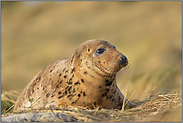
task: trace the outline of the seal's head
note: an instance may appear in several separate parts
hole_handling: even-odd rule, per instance
[[[127,57],[123,55],[123,54],[116,50],[115,46],[104,40],[99,40],[95,39],[93,40],[89,40],[81,44],[76,50],[73,56],[71,61],[76,68],[76,70],[83,71],[83,73],[86,73],[91,70],[88,69],[92,69],[92,73],[93,72],[100,75],[107,76],[114,76],[121,68],[126,66],[128,63]]]

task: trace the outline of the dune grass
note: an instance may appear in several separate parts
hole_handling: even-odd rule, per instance
[[[4,91],[6,92],[2,92],[1,97],[1,114],[5,114],[11,112],[12,112],[12,110],[17,98],[18,98],[19,93],[16,91]]]
[[[124,121],[131,122],[136,121],[134,122],[152,121],[156,121],[158,120],[153,118],[154,117],[162,117],[158,121],[173,121],[180,122],[181,120],[181,116],[182,116],[179,110],[174,115],[175,117],[172,119],[166,116],[171,114],[170,112],[172,109],[181,108],[182,104],[182,92],[171,92],[157,95],[151,95],[149,99],[142,103],[138,106],[134,108],[130,109],[122,110],[114,110],[100,109],[100,110],[97,108],[93,110],[87,109],[74,107],[64,108],[51,108],[47,109],[33,110],[18,112],[11,113],[11,110],[10,110],[6,107],[7,110],[3,113],[2,117],[12,116],[12,115],[17,115],[17,118],[16,116],[17,120],[20,115],[16,114],[24,114],[28,112],[32,119],[28,119],[24,118],[28,121],[32,121],[47,122],[51,121],[58,122],[70,121],[85,122],[120,122]],[[2,96],[2,101],[5,102],[10,102],[8,103],[15,101],[12,98],[7,100],[6,96],[9,97],[6,91],[6,95],[5,97],[3,93]],[[47,113],[51,113],[52,114],[48,117],[51,117],[54,119],[48,118]],[[59,117],[59,114],[63,114],[66,116],[64,117]],[[12,95],[12,91],[8,94]],[[9,108],[12,109],[11,105]],[[30,113],[35,113],[34,115]],[[22,120],[24,120],[23,117]],[[38,117],[35,116],[40,116]]]

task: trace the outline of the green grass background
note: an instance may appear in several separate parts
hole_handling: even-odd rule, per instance
[[[121,52],[126,55],[129,60],[130,64],[127,68],[123,69],[118,73],[117,82],[123,94],[128,87],[128,97],[134,92],[132,99],[148,93],[152,94],[154,89],[160,89],[160,92],[165,92],[168,88],[172,91],[180,91],[182,86],[181,63],[182,50],[181,33],[182,29],[181,6],[181,2],[153,2],[37,2],[1,2],[2,10],[1,17],[1,46],[2,50],[1,57],[2,59],[1,64],[2,68],[1,81],[1,87],[2,91],[17,90],[19,93],[37,73],[48,64],[58,59],[71,56],[75,49],[83,42],[90,39],[105,39],[112,43]]]

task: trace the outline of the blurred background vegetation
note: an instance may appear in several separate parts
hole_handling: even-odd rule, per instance
[[[21,92],[28,82],[43,68],[50,63],[61,58],[69,57],[80,44],[85,41],[91,39],[104,39],[115,45],[118,50],[128,57],[130,64],[127,68],[123,69],[118,73],[117,82],[123,94],[129,86],[127,98],[134,92],[132,99],[145,94],[153,94],[157,88],[162,93],[167,90],[174,91],[180,91],[182,88],[181,60],[182,62],[182,39],[181,35],[182,30],[181,1],[177,2],[150,2],[146,2],[2,2],[1,25],[1,32],[2,36],[1,40],[2,48],[2,59],[1,64],[2,68],[1,81],[1,87],[2,91],[17,90],[15,91]]]

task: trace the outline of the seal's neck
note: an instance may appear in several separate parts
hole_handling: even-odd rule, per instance
[[[75,74],[77,78],[80,78],[85,81],[86,84],[94,84],[94,82],[96,86],[108,86],[108,87],[112,85],[115,81],[114,81],[116,77],[116,74],[113,74],[113,76],[105,74],[96,67],[95,67],[88,65],[86,65],[91,63],[85,62],[86,64],[81,64],[81,65],[76,67],[75,70]]]

